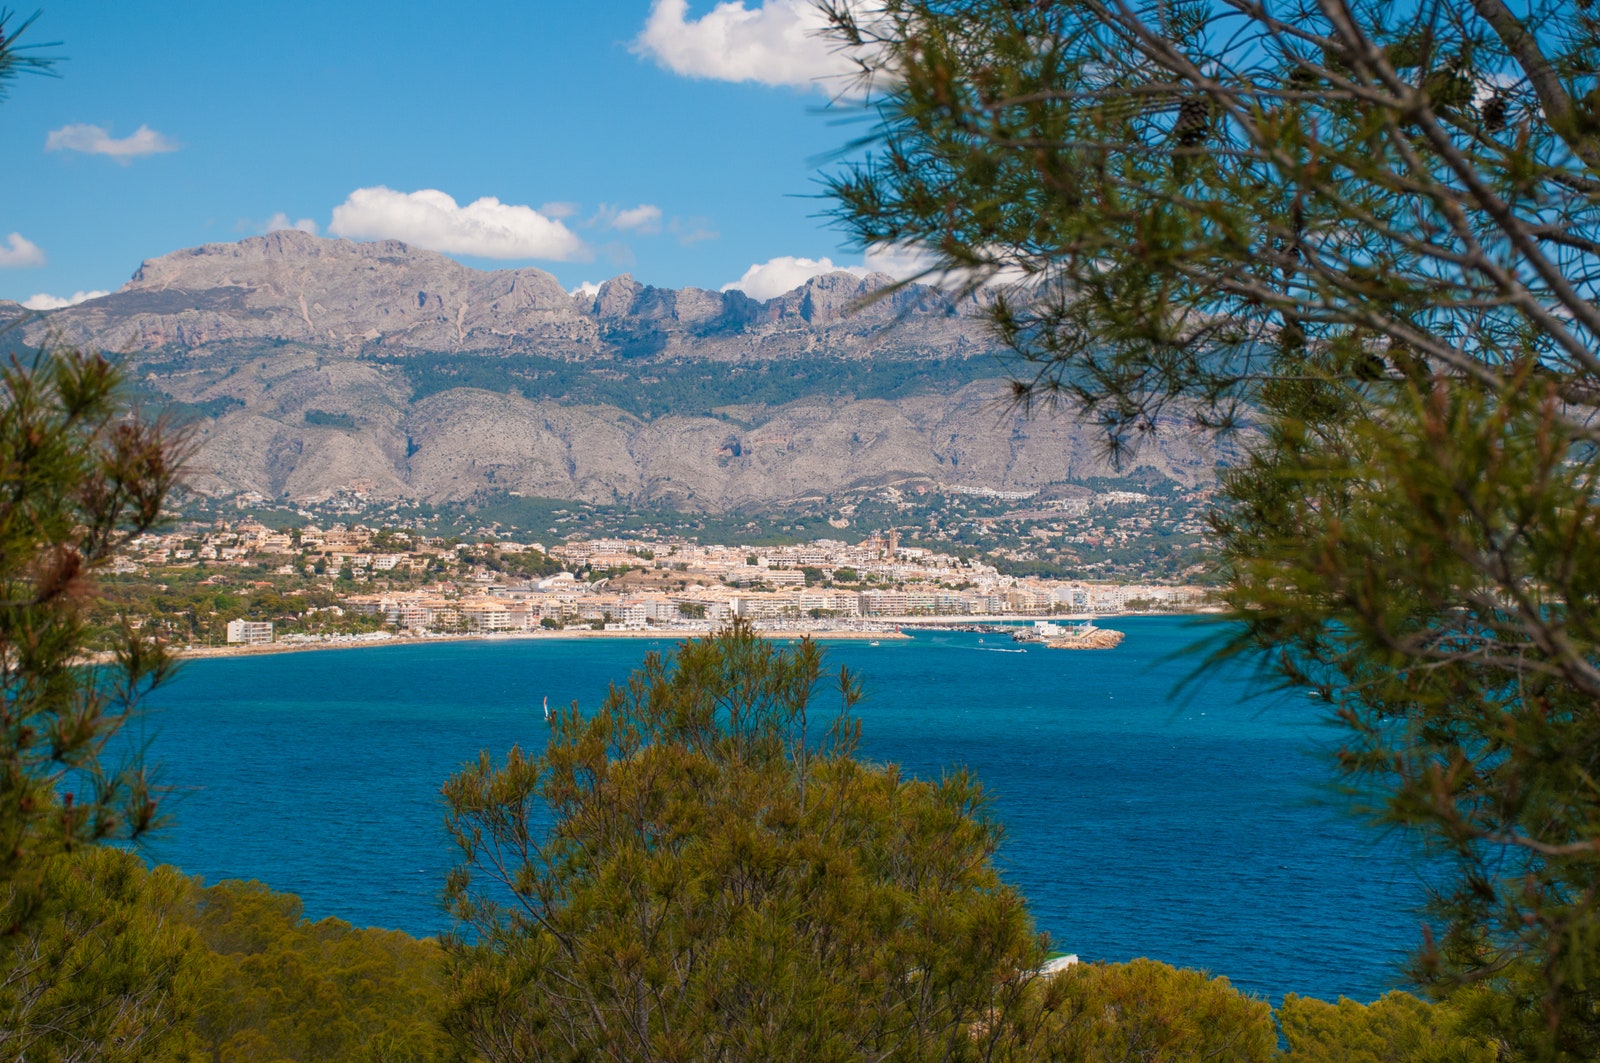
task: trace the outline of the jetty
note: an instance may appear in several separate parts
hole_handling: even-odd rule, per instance
[[[1091,620],[1075,624],[1066,625],[1043,621],[1035,621],[1031,629],[1018,630],[1012,637],[1015,641],[1040,643],[1050,649],[1112,649],[1119,645],[1125,637],[1124,632],[1097,627]]]

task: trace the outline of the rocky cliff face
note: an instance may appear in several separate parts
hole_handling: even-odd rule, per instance
[[[903,342],[919,337],[938,345],[977,335],[952,304],[924,287],[900,292],[852,313],[853,305],[893,284],[884,274],[861,278],[844,272],[822,276],[779,298],[759,303],[738,292],[656,289],[624,275],[606,282],[592,301],[565,292],[553,276],[535,268],[483,272],[396,241],[365,243],[320,238],[297,231],[282,231],[233,243],[210,244],[147,260],[117,293],[51,314],[49,323],[71,340],[129,352],[203,348],[217,344],[266,341],[303,343],[348,354],[379,351],[532,351],[569,357],[689,355],[706,359],[794,353],[822,345],[836,352],[872,354],[872,337],[898,319]]]
[[[173,404],[194,419],[200,444],[191,482],[204,492],[315,501],[344,491],[444,503],[496,492],[698,509],[752,507],[909,479],[994,488],[1033,487],[1111,473],[1093,432],[1062,416],[1022,417],[1004,406],[1005,387],[981,329],[939,292],[913,286],[861,304],[891,286],[890,278],[833,273],[764,303],[735,292],[658,289],[624,276],[607,281],[592,298],[570,294],[540,269],[478,271],[396,242],[360,244],[283,231],[234,243],[208,245],[148,260],[117,293],[47,315],[27,328],[35,340],[51,329],[70,340],[126,353],[134,383],[148,401]],[[1139,460],[1184,483],[1210,479],[1216,462],[1201,440],[1178,433],[1147,449]]]

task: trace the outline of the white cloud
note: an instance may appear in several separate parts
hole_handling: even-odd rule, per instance
[[[869,249],[864,256],[865,267],[868,271],[887,274],[898,280],[909,280],[949,292],[969,290],[974,281],[987,288],[1027,287],[1031,282],[1029,276],[1013,266],[1005,266],[992,270],[936,270],[937,256],[924,248],[911,245],[895,245]],[[996,249],[996,255],[1003,259],[1004,255]]]
[[[104,127],[82,123],[67,125],[48,133],[45,151],[67,150],[109,156],[124,164],[136,157],[176,151],[180,147],[177,142],[143,124],[134,133],[122,138],[113,138]]]
[[[584,281],[568,293],[575,297],[583,296],[592,298],[598,294],[600,287],[598,283],[590,281]]]
[[[700,216],[686,219],[673,218],[668,225],[668,231],[675,235],[681,245],[688,246],[703,241],[716,239],[720,236],[719,232],[712,228],[709,220]]]
[[[678,217],[667,218],[661,207],[648,203],[628,208],[601,202],[592,215],[580,223],[583,228],[599,227],[641,236],[655,236],[666,232],[676,237],[679,243],[686,246],[706,240],[718,238],[719,234],[705,217],[682,218]]]
[[[886,274],[899,281],[909,281],[949,291],[967,291],[975,281],[981,287],[1004,288],[1030,284],[1030,277],[1012,265],[990,270],[937,270],[938,256],[924,247],[903,244],[869,248],[864,255],[864,271]],[[1003,260],[1005,256],[1000,249],[995,249],[996,256]]]
[[[541,205],[537,211],[549,218],[558,219],[563,219],[577,214],[582,207],[579,203],[568,201],[553,201]]]
[[[334,208],[329,232],[353,239],[396,239],[436,251],[500,259],[530,258],[565,261],[590,258],[588,246],[561,222],[526,206],[507,204],[488,196],[462,206],[445,192],[429,189],[406,193],[377,186],[353,191],[344,203]]]
[[[869,248],[864,256],[864,268],[869,272],[879,272],[887,274],[898,280],[903,280],[921,276],[935,264],[936,258],[932,253],[917,247],[904,245],[894,246]]]
[[[273,214],[266,222],[262,229],[263,234],[281,230],[296,230],[314,235],[318,234],[318,225],[313,219],[307,218],[293,220],[285,213],[280,211]]]
[[[826,19],[812,0],[763,0],[757,8],[746,8],[744,0],[723,1],[697,20],[688,18],[688,0],[655,0],[647,22],[631,46],[634,53],[649,56],[666,69],[684,76],[738,82],[751,81],[774,86],[842,88],[841,75],[851,74],[854,65],[818,34],[826,27]],[[831,86],[819,79],[836,78]]]
[[[40,266],[45,263],[45,255],[42,249],[16,232],[12,232],[6,238],[4,244],[0,244],[0,268],[19,268]]]
[[[636,207],[618,211],[610,222],[611,227],[618,230],[632,230],[647,234],[659,232],[663,211],[656,205],[642,204]]]
[[[591,217],[582,223],[586,227],[597,226],[622,231],[630,231],[643,235],[655,235],[661,232],[663,212],[657,205],[645,204],[630,208],[601,203]]]
[[[899,245],[869,249],[862,264],[836,263],[827,257],[817,259],[789,256],[781,256],[750,266],[739,280],[724,285],[721,290],[740,289],[752,298],[763,301],[775,297],[802,285],[810,278],[830,272],[846,272],[862,277],[877,273],[886,274],[897,280],[914,280],[918,283],[949,290],[964,289],[968,275],[948,272],[929,272],[937,259],[930,251],[914,246]],[[1026,279],[1015,270],[1002,270],[982,280],[985,285],[1000,286],[1024,283]]]
[[[72,296],[64,298],[44,293],[35,294],[22,303],[25,308],[38,311],[58,309],[79,304],[87,300],[103,297],[111,293],[103,290],[88,291],[77,291]]]
[[[751,265],[739,280],[723,285],[722,291],[738,289],[753,299],[764,301],[783,294],[802,285],[812,277],[836,271],[844,271],[863,276],[870,271],[861,266],[850,267],[837,265],[829,258],[814,259],[791,256],[779,256],[762,263]]]

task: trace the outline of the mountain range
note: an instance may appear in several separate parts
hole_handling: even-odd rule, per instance
[[[918,285],[896,288],[888,276],[830,272],[776,298],[759,302],[738,291],[655,288],[624,275],[575,294],[537,268],[483,271],[396,241],[358,243],[285,230],[232,243],[207,244],[145,261],[118,292],[40,315],[0,303],[25,342],[93,345],[124,358],[136,398],[192,420],[198,449],[189,475],[192,488],[216,497],[248,493],[293,503],[356,493],[369,499],[452,503],[499,493],[710,511],[763,507],[905,481],[1000,490],[1032,489],[1114,474],[1095,430],[1062,413],[1026,416],[1009,406],[1005,364],[966,302]],[[1203,437],[1173,429],[1141,450],[1137,462],[1185,485],[1214,477],[1216,457]]]

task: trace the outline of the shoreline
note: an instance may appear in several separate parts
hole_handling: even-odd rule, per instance
[[[464,642],[548,641],[578,639],[637,639],[683,641],[712,634],[712,630],[621,630],[564,629],[518,632],[408,635],[377,639],[354,636],[330,640],[183,647],[172,652],[176,658],[187,660],[304,652]],[[884,622],[896,625],[895,630],[867,631],[852,629],[796,630],[756,630],[757,636],[776,641],[794,641],[808,637],[820,642],[837,641],[853,642],[881,640],[908,641],[913,636],[897,629],[901,626],[914,630],[934,630],[960,623],[1026,623],[1039,618],[1059,621],[1108,620],[1128,617],[1217,615],[1209,611],[1134,611],[1115,613],[1059,615],[1041,618],[1004,614],[991,617],[912,617],[884,618]]]
[[[937,629],[953,625],[977,623],[990,623],[1024,625],[1037,621],[1070,622],[1113,620],[1134,617],[1214,617],[1222,614],[1224,610],[1215,607],[1177,610],[1125,610],[1113,612],[1089,612],[1042,614],[987,614],[885,617],[884,621],[902,627]]]
[[[183,647],[172,651],[177,659],[206,659],[286,653],[466,642],[513,642],[582,639],[634,639],[682,641],[711,635],[713,631],[660,630],[598,631],[588,629],[530,632],[447,634],[390,637],[382,639],[351,637],[339,640]],[[906,641],[912,637],[897,631],[826,630],[822,631],[756,630],[758,637],[776,641],[796,641],[808,637],[820,642],[882,640]]]

